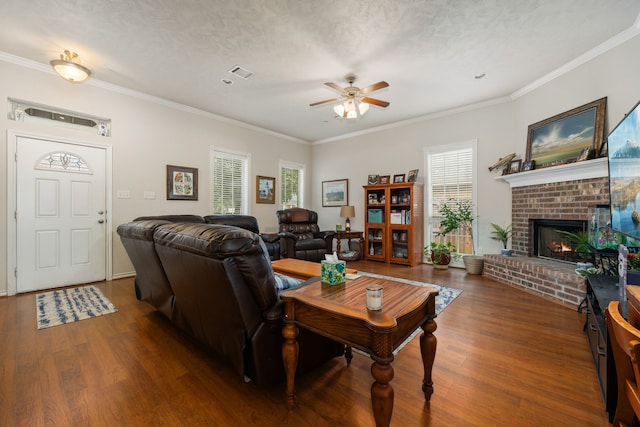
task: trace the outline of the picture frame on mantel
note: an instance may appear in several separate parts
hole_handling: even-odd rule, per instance
[[[594,152],[599,152],[604,139],[604,128],[607,98],[604,97],[528,126],[527,146],[525,162],[534,161],[536,169],[564,164],[576,161],[587,147]]]
[[[198,200],[198,169],[194,168],[171,165],[166,165],[167,175],[167,200]]]

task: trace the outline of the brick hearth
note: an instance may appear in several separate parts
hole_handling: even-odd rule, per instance
[[[578,305],[585,295],[584,280],[574,272],[576,265],[531,257],[533,243],[530,238],[533,226],[530,219],[564,219],[589,220],[592,210],[595,206],[609,203],[608,172],[605,158],[571,165],[554,167],[540,170],[520,173],[510,177],[501,178],[510,183],[512,190],[512,247],[515,256],[485,255],[485,264],[483,274],[496,280],[534,292],[571,306]]]
[[[555,261],[523,256],[516,256],[508,257],[500,255],[485,255],[485,262],[483,274],[501,282],[525,289],[571,306],[578,305],[585,296],[586,289],[584,279],[575,273],[575,265]]]

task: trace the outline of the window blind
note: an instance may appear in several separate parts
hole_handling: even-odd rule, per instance
[[[474,170],[473,148],[469,147],[448,151],[429,153],[428,158],[428,166],[430,186],[429,190],[429,224],[431,241],[449,241],[458,247],[458,253],[473,254],[473,241],[472,236],[469,232],[462,230],[457,230],[447,235],[445,239],[438,236],[440,229],[440,222],[442,218],[440,210],[443,204],[451,205],[453,200],[474,202]]]
[[[246,205],[247,195],[247,181],[248,157],[241,155],[218,151],[214,151],[213,156],[212,210],[216,214],[246,214],[248,210]]]
[[[282,165],[280,171],[280,179],[281,187],[280,191],[281,197],[281,205],[282,209],[287,209],[300,206],[301,200],[301,196],[300,191],[302,187],[301,181],[303,170],[298,167],[290,165]]]

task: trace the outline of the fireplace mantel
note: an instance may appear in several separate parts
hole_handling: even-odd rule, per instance
[[[608,176],[608,166],[606,157],[589,160],[522,172],[495,177],[498,180],[502,180],[508,183],[511,188],[560,182],[604,177]]]

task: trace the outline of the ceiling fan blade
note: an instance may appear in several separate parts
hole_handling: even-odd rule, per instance
[[[332,98],[334,99],[329,99],[317,102],[310,104],[311,107],[324,104],[335,102],[340,100],[340,98]]]
[[[388,87],[389,85],[386,81],[381,81],[379,82],[371,85],[361,89],[360,92],[361,94],[365,94],[384,88]]]
[[[325,85],[341,94],[344,92],[344,89],[336,84],[332,82],[326,82]]]
[[[360,100],[363,102],[385,108],[391,104],[389,102],[380,100],[373,98],[372,98],[365,97]]]

